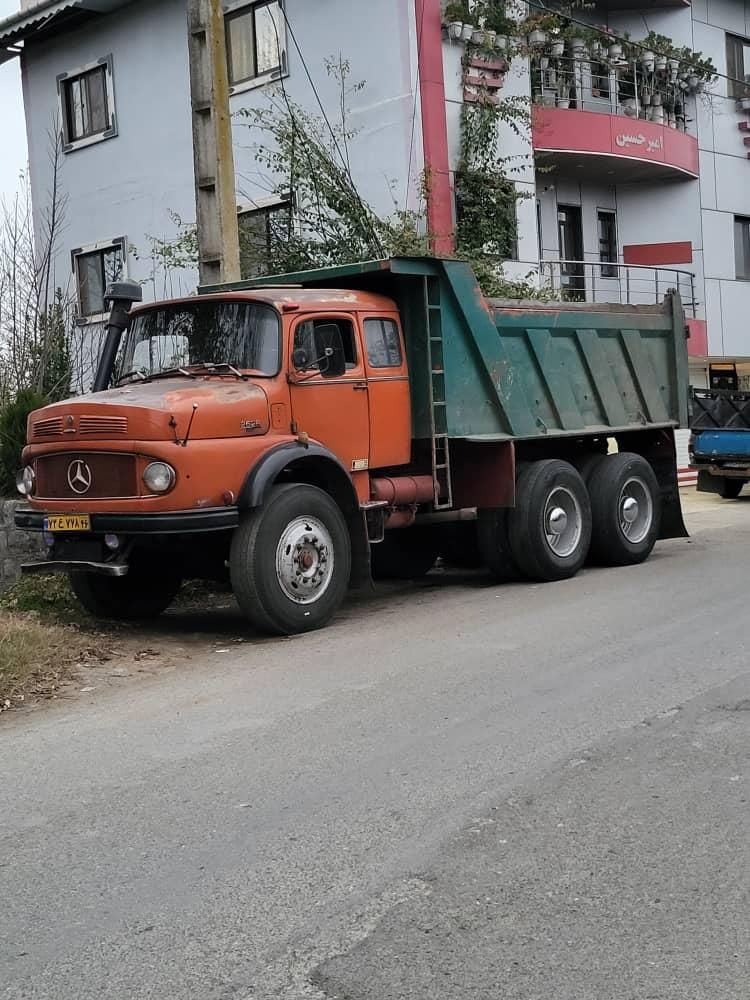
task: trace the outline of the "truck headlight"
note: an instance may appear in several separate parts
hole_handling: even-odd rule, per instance
[[[16,474],[16,486],[19,493],[23,496],[32,496],[35,483],[35,474],[32,466],[26,466]]]
[[[168,464],[163,462],[153,462],[146,467],[143,473],[143,482],[149,490],[155,493],[164,493],[170,490],[173,486],[175,482],[176,476],[174,469]]]

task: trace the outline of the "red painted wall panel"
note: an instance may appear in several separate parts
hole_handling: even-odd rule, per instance
[[[688,347],[688,356],[706,356],[708,353],[707,324],[705,320],[693,319],[688,319],[687,324],[689,332]]]
[[[661,164],[698,177],[699,168],[697,141],[694,137],[662,125],[622,116],[593,112],[534,106],[532,118],[532,136],[534,149],[578,153],[592,153]]]
[[[692,241],[679,242],[661,243],[623,246],[623,259],[625,264],[659,266],[668,266],[693,262]]]

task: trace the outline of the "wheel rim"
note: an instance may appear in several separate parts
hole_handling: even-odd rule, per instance
[[[558,556],[564,558],[574,553],[579,545],[582,533],[582,513],[580,503],[573,493],[565,487],[558,486],[549,494],[544,512],[544,527],[547,543],[552,551]]]
[[[647,484],[640,477],[630,477],[623,486],[618,499],[618,514],[620,529],[625,538],[632,543],[638,543],[644,540],[650,532],[653,521],[653,500]]]
[[[330,584],[334,568],[334,553],[332,537],[323,523],[314,517],[299,517],[292,521],[281,534],[276,553],[276,571],[279,584],[285,595],[296,604],[307,605],[319,600]]]

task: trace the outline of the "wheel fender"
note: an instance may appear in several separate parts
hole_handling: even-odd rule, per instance
[[[369,543],[364,515],[360,508],[358,496],[350,475],[345,467],[333,453],[322,445],[312,442],[306,446],[298,442],[287,442],[273,448],[263,455],[246,476],[238,497],[237,505],[240,510],[261,507],[269,490],[285,470],[289,470],[292,475],[300,481],[321,487],[336,500],[346,520],[352,542],[352,566],[351,585],[355,587],[371,584],[370,557]]]

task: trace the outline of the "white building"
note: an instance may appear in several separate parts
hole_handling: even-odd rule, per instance
[[[516,188],[526,195],[517,205],[518,229],[515,256],[505,267],[511,275],[537,274],[576,297],[647,302],[677,284],[689,308],[693,382],[705,382],[710,359],[735,359],[744,378],[750,371],[750,255],[749,112],[739,110],[745,73],[750,73],[750,14],[739,0],[668,0],[636,10],[633,0],[602,0],[584,16],[592,24],[640,40],[648,28],[712,59],[720,75],[703,95],[690,88],[677,108],[645,109],[641,84],[660,75],[637,65],[630,96],[615,60],[570,48],[559,61],[543,44],[532,58],[514,57],[507,72],[492,71],[504,54],[498,49],[486,75],[504,83],[503,92],[535,101],[531,139],[501,132],[501,153],[517,156]],[[0,24],[0,59],[21,56],[33,198],[38,212],[48,194],[50,131],[62,126],[64,149],[61,181],[67,200],[64,245],[56,261],[57,283],[73,282],[82,330],[100,328],[104,282],[117,270],[144,282],[147,298],[193,289],[195,273],[157,274],[148,253],[149,239],[175,235],[175,216],[190,222],[195,216],[185,0],[41,0]],[[422,171],[429,173],[431,228],[444,248],[454,226],[452,187],[460,155],[460,110],[471,87],[463,63],[467,48],[445,28],[440,0],[234,0],[225,4],[233,110],[257,105],[282,79],[289,98],[316,113],[319,100],[332,118],[338,114],[338,84],[325,72],[325,57],[342,55],[351,65],[352,80],[366,80],[366,88],[350,96],[351,121],[361,131],[351,146],[351,169],[363,197],[380,213],[419,208]],[[255,160],[248,128],[238,121],[234,129],[238,210],[261,241],[269,213],[290,208],[270,192]]]

